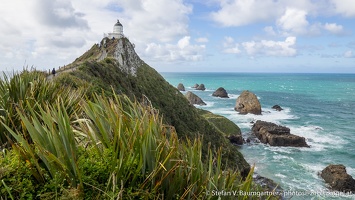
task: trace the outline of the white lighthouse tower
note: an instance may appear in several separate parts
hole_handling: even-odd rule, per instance
[[[108,36],[111,40],[112,38],[116,38],[118,39],[123,37],[123,27],[121,23],[120,23],[118,19],[116,23],[115,23],[113,27],[113,31],[112,33],[108,33]]]

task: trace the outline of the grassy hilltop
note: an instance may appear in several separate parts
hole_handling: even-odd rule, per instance
[[[97,44],[66,68],[72,69],[59,73],[54,79],[49,79],[45,73],[35,71],[22,73],[0,81],[0,142],[2,149],[0,157],[0,198],[5,199],[165,199],[215,199],[219,197],[211,195],[210,191],[249,191],[258,189],[252,182],[250,166],[236,148],[225,139],[227,129],[219,128],[225,119],[211,120],[214,114],[208,114],[209,122],[199,112],[195,107],[191,106],[181,93],[162,78],[156,71],[141,60],[134,51],[134,46],[125,38],[118,40],[105,39],[106,43]],[[248,196],[240,196],[239,199],[246,199]],[[235,199],[235,195],[226,198]]]

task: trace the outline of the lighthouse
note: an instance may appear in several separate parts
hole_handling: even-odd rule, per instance
[[[121,23],[120,23],[118,19],[116,23],[115,23],[113,27],[113,31],[112,33],[108,33],[108,38],[112,39],[113,38],[122,38],[123,36],[123,27]]]

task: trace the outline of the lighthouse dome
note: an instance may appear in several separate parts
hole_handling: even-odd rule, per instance
[[[123,27],[121,23],[120,23],[118,19],[117,21],[113,27],[113,33],[119,34],[123,34]]]

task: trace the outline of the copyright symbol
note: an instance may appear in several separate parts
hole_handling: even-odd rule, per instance
[[[206,191],[206,195],[210,196],[208,195],[210,195],[210,191]]]

